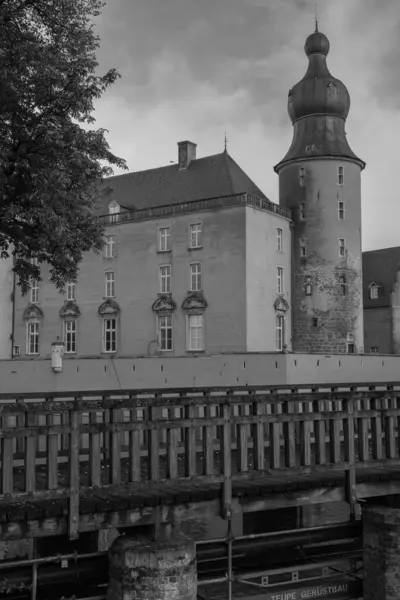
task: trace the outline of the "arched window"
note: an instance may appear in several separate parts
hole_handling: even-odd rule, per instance
[[[120,311],[119,305],[113,299],[109,298],[102,303],[98,310],[99,313],[102,318],[102,352],[107,353],[116,353],[118,348],[119,317]]]

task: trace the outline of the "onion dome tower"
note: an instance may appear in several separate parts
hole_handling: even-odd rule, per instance
[[[330,46],[328,38],[317,30],[306,39],[305,48],[309,63],[305,77],[289,91],[288,110],[294,129],[292,143],[287,154],[274,168],[279,177],[279,191],[280,205],[291,209],[293,222],[292,257],[292,347],[294,351],[330,353],[363,352],[362,256],[361,251],[361,172],[366,165],[351,149],[346,138],[345,124],[350,108],[350,96],[345,85],[329,73],[326,59]]]

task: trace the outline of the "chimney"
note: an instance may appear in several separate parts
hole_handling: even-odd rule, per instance
[[[196,149],[197,145],[189,141],[178,142],[178,161],[179,169],[186,169],[190,165],[191,161],[196,159]]]

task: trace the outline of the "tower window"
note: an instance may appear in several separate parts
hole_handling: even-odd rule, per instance
[[[300,220],[305,220],[306,216],[305,204],[304,202],[300,204]]]
[[[277,293],[279,294],[283,294],[283,268],[281,267],[277,267]]]
[[[299,183],[300,187],[305,187],[306,169],[307,168],[301,167],[299,169]]]
[[[281,228],[277,228],[277,250],[278,252],[282,252],[283,248],[283,232]]]
[[[343,185],[344,183],[344,168],[343,166],[339,166],[338,169],[338,185]]]
[[[344,202],[342,201],[338,201],[338,219],[340,220],[344,220],[345,216],[345,209]]]
[[[381,286],[378,285],[374,283],[373,283],[369,285],[370,298],[372,299],[376,299],[379,297],[381,289]]]
[[[284,340],[284,316],[280,315],[277,315],[276,320],[276,350],[281,351],[283,350]]]
[[[320,319],[317,317],[313,317],[312,322],[313,320],[313,327],[317,328],[320,327]]]
[[[343,275],[339,277],[340,291],[341,295],[344,296],[346,295],[346,283],[345,276]]]
[[[306,238],[302,238],[299,240],[300,250],[300,256],[302,257],[306,257],[307,255],[307,240]]]
[[[342,238],[341,238],[337,241],[339,241],[339,255],[340,257],[344,257],[345,255],[345,240]]]

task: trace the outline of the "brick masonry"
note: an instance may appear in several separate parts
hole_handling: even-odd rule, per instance
[[[383,506],[368,506],[363,509],[363,551],[364,571],[363,600],[398,600],[400,596],[400,509]]]

